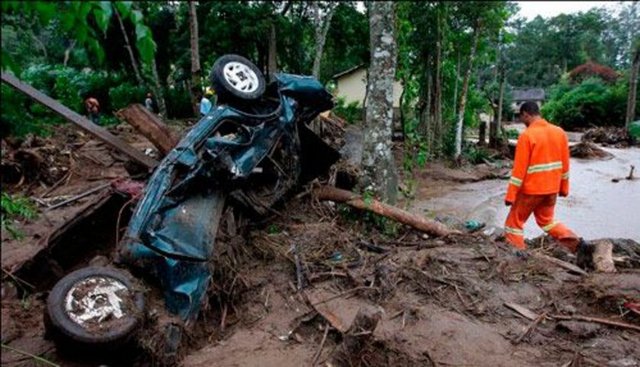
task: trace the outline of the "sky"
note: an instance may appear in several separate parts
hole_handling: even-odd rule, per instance
[[[520,8],[518,15],[524,17],[528,20],[534,19],[538,14],[544,18],[553,17],[563,13],[567,14],[581,12],[579,11],[585,12],[594,7],[604,7],[610,9],[614,9],[619,6],[619,2],[615,1],[518,1],[517,3]]]

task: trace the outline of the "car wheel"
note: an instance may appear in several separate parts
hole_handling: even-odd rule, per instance
[[[47,306],[45,312],[45,325],[47,329],[47,335],[53,338],[55,342],[66,347],[82,346],[87,350],[111,350],[115,347],[119,347],[131,341],[142,322],[144,313],[144,295],[128,273],[109,267],[89,266],[73,272],[62,278],[52,289],[47,299]]]
[[[225,55],[216,60],[210,74],[210,81],[220,100],[237,99],[248,101],[259,99],[264,94],[266,87],[266,82],[264,76],[254,64],[245,58],[238,55]]]

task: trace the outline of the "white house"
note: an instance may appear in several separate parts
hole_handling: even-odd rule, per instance
[[[344,99],[347,105],[353,102],[358,102],[360,107],[364,107],[364,101],[366,93],[367,79],[367,68],[363,65],[359,65],[335,75],[331,78],[335,81],[336,87],[334,93],[336,97]],[[393,87],[393,105],[394,109],[398,109],[400,106],[400,99],[403,89],[402,85],[399,81],[395,81]]]
[[[518,114],[521,105],[525,102],[533,102],[537,103],[539,107],[544,103],[545,99],[545,93],[544,89],[540,88],[521,88],[517,89],[512,89],[512,98],[513,102],[511,108],[514,114]]]

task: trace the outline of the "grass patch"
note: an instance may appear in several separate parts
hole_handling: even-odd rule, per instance
[[[34,203],[28,198],[16,195],[11,195],[7,193],[2,193],[0,199],[0,218],[2,230],[7,232],[13,239],[19,239],[25,236],[19,229],[15,228],[16,221],[30,221],[37,218],[37,209]]]

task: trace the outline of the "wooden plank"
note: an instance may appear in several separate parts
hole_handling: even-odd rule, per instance
[[[95,137],[141,164],[149,168],[154,168],[159,163],[154,159],[147,156],[132,147],[122,140],[108,132],[107,130],[93,123],[84,117],[41,92],[8,73],[2,72],[1,75],[2,81],[53,111]]]
[[[516,312],[526,318],[530,320],[534,320],[538,318],[540,316],[539,315],[525,307],[518,304],[506,302],[504,305],[505,306]]]

